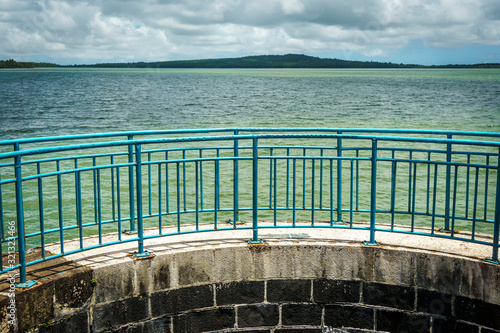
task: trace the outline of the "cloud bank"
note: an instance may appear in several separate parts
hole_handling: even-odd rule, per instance
[[[343,0],[186,0],[181,1],[161,0],[89,0],[85,1],[53,0],[0,0],[0,34],[5,37],[0,46],[0,56],[24,60],[47,58],[62,63],[84,63],[118,61],[145,61],[208,58],[260,54],[304,53],[314,55],[333,55],[348,59],[356,55],[367,57],[386,57],[396,54],[416,40],[423,47],[445,49],[476,46],[500,46],[500,2],[496,0],[353,0],[347,2]]]

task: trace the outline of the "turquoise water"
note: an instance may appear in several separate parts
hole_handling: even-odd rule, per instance
[[[183,128],[238,127],[368,127],[500,131],[500,69],[350,69],[344,70],[328,69],[70,69],[32,69],[28,70],[5,70],[0,72],[0,139],[118,131]]]
[[[500,132],[500,70],[496,69],[404,69],[351,69],[347,70],[323,69],[104,69],[35,69],[0,71],[0,140],[28,137],[159,129],[240,127],[295,127],[394,128],[480,131]],[[27,232],[39,232],[39,203],[36,180],[24,183]],[[45,228],[57,228],[58,222],[56,180],[44,180]],[[62,177],[64,192],[64,225],[73,225],[75,221],[75,186],[74,173]],[[89,185],[83,189],[84,221],[93,222],[95,189],[92,184],[92,173],[82,173],[82,181]],[[14,187],[6,184],[3,188],[4,221],[15,219]],[[402,193],[396,205],[399,210],[407,209],[408,175],[404,169],[398,173],[398,190]],[[243,184],[250,184],[250,165],[240,164],[242,188],[242,206],[249,207],[251,203],[250,191]],[[127,171],[122,169],[121,176],[123,216],[127,216]],[[176,199],[174,167],[169,170],[171,206]],[[232,205],[232,192],[223,186],[221,198],[224,207]],[[264,181],[261,186],[260,203],[269,201],[268,186]],[[484,174],[479,175],[479,198],[484,199]],[[101,175],[103,184],[110,188],[111,174],[103,171]],[[103,194],[103,207],[112,207],[110,194]],[[381,209],[388,207],[389,196],[379,199]],[[207,187],[205,194],[208,202],[214,196],[212,187]],[[390,181],[388,177],[380,185],[388,194]],[[360,199],[362,209],[369,206],[369,196]],[[329,191],[324,187],[325,205],[330,205]],[[489,178],[490,190],[496,185],[493,172]],[[213,171],[207,166],[205,179],[213,178]],[[349,165],[345,165],[344,179],[348,185]],[[309,190],[311,167],[308,165],[306,179]],[[349,189],[347,184],[344,189],[344,200],[349,199]],[[102,212],[107,219],[112,219],[111,209]],[[224,170],[231,170],[231,162],[220,166]],[[471,207],[474,202],[461,196],[461,206],[468,200]],[[153,169],[153,184],[156,184],[157,170]],[[494,204],[488,206],[488,216],[491,217]],[[311,214],[305,213],[298,217],[307,220]],[[327,180],[330,166],[323,167]],[[193,165],[188,165],[188,175],[193,173]],[[282,174],[285,167],[284,162],[278,165]],[[48,240],[54,241],[58,238],[55,232]],[[40,239],[33,239],[33,245],[40,245]],[[95,227],[86,234],[94,234],[98,231]],[[367,168],[361,177],[369,178]],[[115,231],[117,227],[113,226],[103,230]],[[1,175],[5,179],[12,176],[5,173]],[[75,237],[75,233],[69,233],[66,238]],[[419,178],[426,172],[419,169]],[[281,187],[278,196],[285,196]],[[320,169],[316,163],[316,178]],[[328,219],[328,213],[318,217]],[[444,187],[441,179],[438,184],[440,188]],[[1,147],[1,152],[12,147]],[[268,172],[263,161],[264,174]],[[297,204],[303,196],[300,191]],[[291,219],[288,211],[284,218]],[[209,213],[205,220],[213,219]],[[73,168],[69,160],[67,168]],[[231,219],[231,213],[223,216]],[[158,198],[153,194],[153,203]],[[273,214],[261,215],[268,218]],[[460,228],[471,229],[465,225]]]

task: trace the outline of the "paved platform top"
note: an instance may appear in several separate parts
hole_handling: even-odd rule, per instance
[[[259,236],[267,245],[286,246],[296,245],[311,246],[364,246],[363,242],[369,240],[369,231],[356,229],[319,227],[313,228],[300,227],[294,228],[272,228],[272,222],[261,222],[260,226],[269,228],[259,229]],[[125,242],[138,236],[122,234],[122,243],[93,249],[68,255],[55,259],[28,266],[28,280],[34,280],[48,277],[80,267],[96,268],[114,264],[129,260],[133,260],[132,255],[138,248],[137,241]],[[491,246],[452,239],[425,236],[414,234],[384,232],[376,231],[376,240],[382,248],[428,252],[449,256],[455,256],[477,260],[491,258],[492,252]],[[154,255],[176,251],[180,251],[215,248],[220,247],[249,247],[248,241],[252,236],[251,223],[238,224],[239,229],[207,232],[198,232],[145,239],[144,248]],[[65,242],[65,251],[77,250],[80,245],[79,239]],[[60,244],[54,243],[46,247],[46,255],[60,253]],[[0,275],[0,293],[9,287],[6,278],[9,273]],[[117,233],[103,234],[103,243],[118,240]],[[98,244],[98,236],[91,236],[84,239],[85,246]],[[38,249],[27,255],[27,262],[41,257],[41,251]],[[151,236],[158,233],[158,229],[145,230],[145,237]],[[162,232],[167,234],[176,232],[176,227],[165,227]],[[476,239],[491,241],[491,235],[476,235]],[[194,226],[183,226],[183,231],[194,230]],[[222,221],[220,228],[232,227]],[[429,233],[429,229],[415,229],[415,232],[424,231]],[[456,236],[464,238],[471,237],[464,233]],[[446,233],[435,231],[436,235],[446,235]],[[209,226],[199,226],[202,229]]]

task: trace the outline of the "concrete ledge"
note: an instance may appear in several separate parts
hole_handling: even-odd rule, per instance
[[[64,257],[76,266],[65,272],[45,277],[34,287],[16,292],[19,331],[56,332],[251,332],[334,332],[341,329],[348,332],[371,331],[410,332],[443,331],[500,332],[500,267],[483,261],[490,249],[482,245],[410,235],[376,234],[381,247],[366,247],[362,245],[368,233],[339,229],[299,229],[279,229],[260,232],[266,242],[261,245],[247,245],[251,232],[246,230],[173,236],[148,240],[145,246],[154,254],[147,259],[135,259],[129,254],[135,250],[136,244],[126,243]],[[5,314],[2,318],[2,332],[9,332]]]

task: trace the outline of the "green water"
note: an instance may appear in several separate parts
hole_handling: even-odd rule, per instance
[[[410,70],[396,69],[383,70],[357,69],[340,70],[332,69],[154,69],[36,69],[32,70],[9,70],[0,72],[0,139],[133,130],[184,128],[236,127],[345,127],[406,128],[494,131],[500,131],[500,69],[414,69]]]
[[[255,127],[401,128],[409,129],[456,130],[500,132],[500,69],[407,69],[347,70],[323,69],[115,69],[35,69],[0,71],[0,139],[124,131],[190,128]],[[37,180],[24,183],[27,233],[40,231]],[[43,199],[46,229],[58,227],[57,184],[54,178],[44,181]],[[75,220],[75,175],[69,174],[61,177],[63,192],[63,225],[73,225]],[[306,197],[306,206],[311,205],[312,165],[308,164],[304,168],[300,161],[297,166],[297,207],[301,207]],[[94,221],[95,189],[92,184],[93,173],[82,173],[84,212],[83,221]],[[231,181],[232,163],[221,162],[221,207],[230,207],[232,203]],[[409,168],[398,172],[398,198],[395,209],[408,211]],[[250,165],[240,164],[241,207],[251,207]],[[286,201],[286,173],[286,162],[281,160],[278,164],[278,206],[290,208],[292,204]],[[2,186],[4,221],[15,219],[13,184]],[[213,164],[206,166],[204,177],[207,185],[204,190],[205,207],[214,207]],[[390,176],[381,169],[379,209],[389,208]],[[315,185],[317,209],[321,195],[325,207],[337,202],[336,195],[331,195],[328,185],[322,186],[317,178]],[[128,216],[127,172],[122,167],[120,174],[123,216]],[[175,169],[171,166],[169,172],[169,211],[176,211]],[[461,177],[458,209],[465,216],[465,205],[473,206],[472,200],[465,197],[464,173]],[[259,204],[273,199],[268,179],[260,183]],[[103,220],[112,219],[112,199],[109,193],[102,196]],[[491,200],[485,197],[486,174],[478,173],[478,203]],[[369,188],[361,184],[359,203],[361,209],[369,208]],[[157,213],[158,194],[152,193],[151,206],[145,190],[145,212]],[[343,200],[349,200],[350,164],[345,163]],[[317,160],[314,169],[317,177],[323,171],[325,185],[330,179],[330,165],[326,162],[322,169]],[[112,175],[108,169],[100,174],[103,194],[110,188]],[[425,212],[424,185],[420,185],[417,194],[419,211]],[[369,165],[361,165],[360,180],[369,179]],[[426,184],[426,170],[418,169],[418,184]],[[266,161],[261,163],[262,180],[271,172]],[[163,200],[166,192],[165,165],[161,168]],[[297,220],[310,220],[310,211],[297,212]],[[192,210],[194,186],[187,186],[189,206]],[[187,164],[187,179],[194,179],[194,164]],[[491,191],[495,186],[496,174],[491,173],[487,179]],[[315,218],[328,220],[331,213],[318,211]],[[152,176],[153,187],[158,181],[158,169],[153,165]],[[4,168],[0,173],[3,180],[12,177],[11,171]],[[281,212],[280,219],[291,220],[291,212]],[[232,219],[232,213],[220,213],[219,219]],[[103,226],[103,231],[116,231],[116,225]],[[72,168],[73,160],[61,164],[60,168]],[[203,221],[213,220],[213,212],[202,216]],[[486,214],[490,219],[494,204],[490,202]],[[86,234],[97,234],[96,226],[85,230]],[[470,231],[470,224],[460,222],[460,228]],[[261,212],[260,218],[272,218],[272,213]],[[165,217],[164,224],[175,223],[175,218]],[[411,216],[398,220],[403,224],[409,224]],[[358,214],[358,220],[367,220],[368,214]],[[436,200],[441,203],[445,200],[441,191]],[[251,219],[250,213],[242,212],[242,218]],[[55,165],[48,165],[46,171],[55,171]],[[67,232],[65,238],[76,236],[75,232]],[[34,238],[32,246],[40,243],[40,238]],[[429,221],[416,217],[428,227]],[[444,188],[441,176],[437,187]],[[167,202],[163,201],[162,211],[166,211]],[[150,226],[157,225],[157,220],[149,221]],[[146,185],[148,176],[146,170],[143,178]],[[11,147],[0,147],[0,151],[7,151]],[[91,160],[79,164],[91,166]],[[350,219],[349,213],[344,213],[343,219]],[[57,240],[57,234],[53,234],[51,241]],[[486,213],[477,212],[479,219]],[[492,229],[488,226],[477,231]],[[473,169],[470,178],[476,177]],[[33,166],[30,173],[37,172]]]

